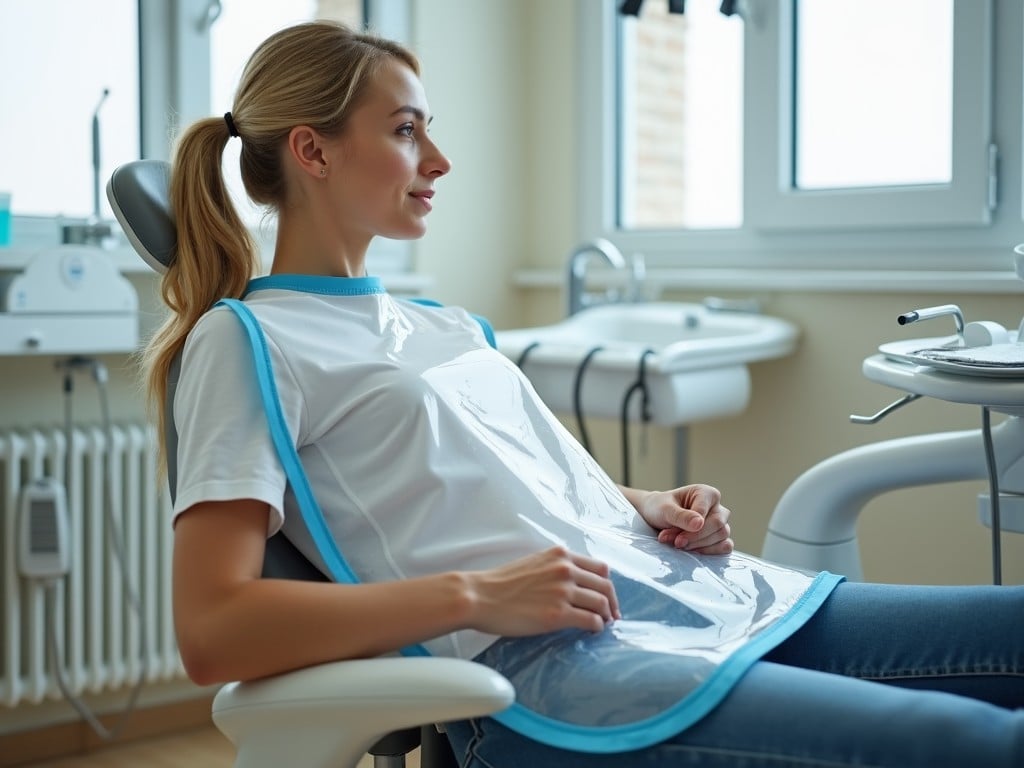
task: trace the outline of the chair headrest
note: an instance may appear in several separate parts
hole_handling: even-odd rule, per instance
[[[170,165],[166,161],[154,160],[136,160],[117,167],[111,176],[106,187],[106,192],[114,214],[134,249],[151,268],[161,273],[165,272],[173,260],[177,237],[169,197]]]

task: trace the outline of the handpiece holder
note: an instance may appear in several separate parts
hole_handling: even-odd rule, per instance
[[[897,318],[899,325],[906,325],[920,321],[932,319],[949,315],[953,317],[957,334],[958,346],[962,347],[967,346],[964,317],[959,305],[949,304],[918,309],[901,314]],[[894,411],[919,399],[920,394],[908,393],[872,415],[868,416],[852,414],[848,417],[851,423],[863,425],[869,425],[877,423]]]
[[[897,316],[897,322],[902,325],[949,315],[953,317],[958,338],[963,346],[965,325],[963,313],[958,305],[948,304],[918,309]]]

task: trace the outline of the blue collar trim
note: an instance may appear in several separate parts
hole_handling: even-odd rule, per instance
[[[354,296],[386,293],[379,277],[340,277],[294,274],[277,274],[254,278],[250,280],[245,292],[246,296],[255,291],[269,289],[278,289],[326,295]]]

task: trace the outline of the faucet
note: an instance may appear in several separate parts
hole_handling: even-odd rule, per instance
[[[585,280],[586,272],[591,256],[598,256],[609,266],[624,271],[627,266],[626,260],[616,246],[604,238],[597,238],[579,246],[570,253],[568,265],[568,312],[570,316],[589,306],[606,301],[617,300],[622,297],[622,290],[608,291],[602,296],[595,293],[588,293],[585,289]],[[631,278],[633,298],[637,298],[638,283],[642,282],[644,271],[642,258],[634,258],[632,262],[632,271]]]

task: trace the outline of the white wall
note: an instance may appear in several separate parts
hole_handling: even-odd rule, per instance
[[[427,239],[416,245],[416,267],[436,279],[430,297],[446,303],[458,303],[473,311],[486,313],[496,325],[515,321],[514,298],[506,288],[523,254],[530,226],[526,220],[528,208],[524,195],[528,166],[522,125],[530,118],[524,109],[527,84],[523,10],[519,3],[465,2],[458,0],[418,0],[413,5],[413,45],[422,62],[422,75],[434,120],[430,131],[453,165],[452,173],[437,184],[435,207],[429,219]]]

